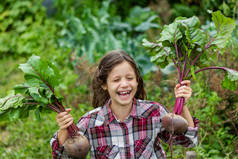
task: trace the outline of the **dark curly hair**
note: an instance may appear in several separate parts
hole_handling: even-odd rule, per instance
[[[107,78],[112,69],[117,65],[122,63],[122,62],[126,61],[131,65],[135,72],[138,84],[137,91],[135,95],[136,100],[137,99],[143,99],[146,97],[146,93],[144,87],[144,83],[139,70],[135,62],[132,57],[131,57],[125,52],[121,50],[113,50],[109,52],[101,59],[101,60],[95,72],[92,83],[93,95],[92,104],[95,108],[101,106],[103,106],[110,97],[108,91],[103,89],[102,86],[103,85],[107,83]]]

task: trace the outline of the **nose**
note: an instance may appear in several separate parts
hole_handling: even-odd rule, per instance
[[[128,86],[128,81],[126,79],[122,79],[121,83],[121,87],[123,87],[123,88]]]

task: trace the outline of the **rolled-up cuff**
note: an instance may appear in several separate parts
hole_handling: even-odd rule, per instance
[[[199,120],[193,117],[194,126],[196,127],[188,127],[188,130],[186,131],[185,136],[191,140],[191,144],[188,145],[188,147],[193,147],[197,145],[198,143],[198,132]]]
[[[58,133],[56,132],[50,142],[50,143],[52,147],[52,153],[53,159],[59,159],[61,158],[63,154],[64,148],[63,146],[60,146],[58,139]]]

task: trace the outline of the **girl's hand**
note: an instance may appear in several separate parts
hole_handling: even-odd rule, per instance
[[[68,126],[69,127],[73,122],[73,117],[68,113],[72,110],[70,109],[66,109],[66,111],[64,112],[60,112],[62,113],[57,114],[56,119],[57,122],[59,127],[59,130],[66,130]]]
[[[182,85],[178,84],[176,85],[174,89],[176,98],[180,97],[184,97],[185,99],[185,103],[188,101],[192,94],[192,90],[190,86],[190,83],[192,83],[188,80],[184,80],[186,81],[182,81],[181,84]]]

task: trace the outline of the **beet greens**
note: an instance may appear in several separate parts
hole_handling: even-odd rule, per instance
[[[56,95],[55,88],[59,86],[61,77],[59,71],[55,65],[47,61],[43,60],[38,56],[33,55],[26,63],[20,64],[19,68],[24,72],[25,83],[18,85],[14,86],[14,93],[5,97],[0,99],[0,121],[7,120],[11,121],[16,119],[28,117],[30,110],[34,110],[37,117],[39,117],[41,113],[47,111],[52,110],[58,113],[65,111],[65,109],[62,103],[62,98]],[[68,129],[70,136],[77,136],[78,127],[73,123]]]
[[[199,18],[195,16],[188,18],[180,17],[176,18],[174,22],[168,25],[165,25],[160,35],[160,38],[155,42],[150,42],[145,39],[143,40],[143,44],[150,52],[152,56],[151,60],[158,65],[163,68],[169,64],[169,59],[173,62],[177,70],[178,74],[178,80],[180,84],[184,80],[193,78],[198,73],[205,70],[214,69],[218,69],[226,71],[226,74],[222,82],[222,86],[229,89],[234,90],[236,89],[235,80],[238,80],[238,71],[224,67],[212,66],[208,66],[210,60],[211,62],[216,55],[217,51],[224,49],[230,38],[233,31],[235,27],[235,20],[226,17],[219,11],[212,13],[212,20],[216,27],[216,33],[214,37],[210,37],[208,33],[200,29],[200,23]],[[184,104],[184,98],[177,98],[174,105],[173,113],[180,115]]]

